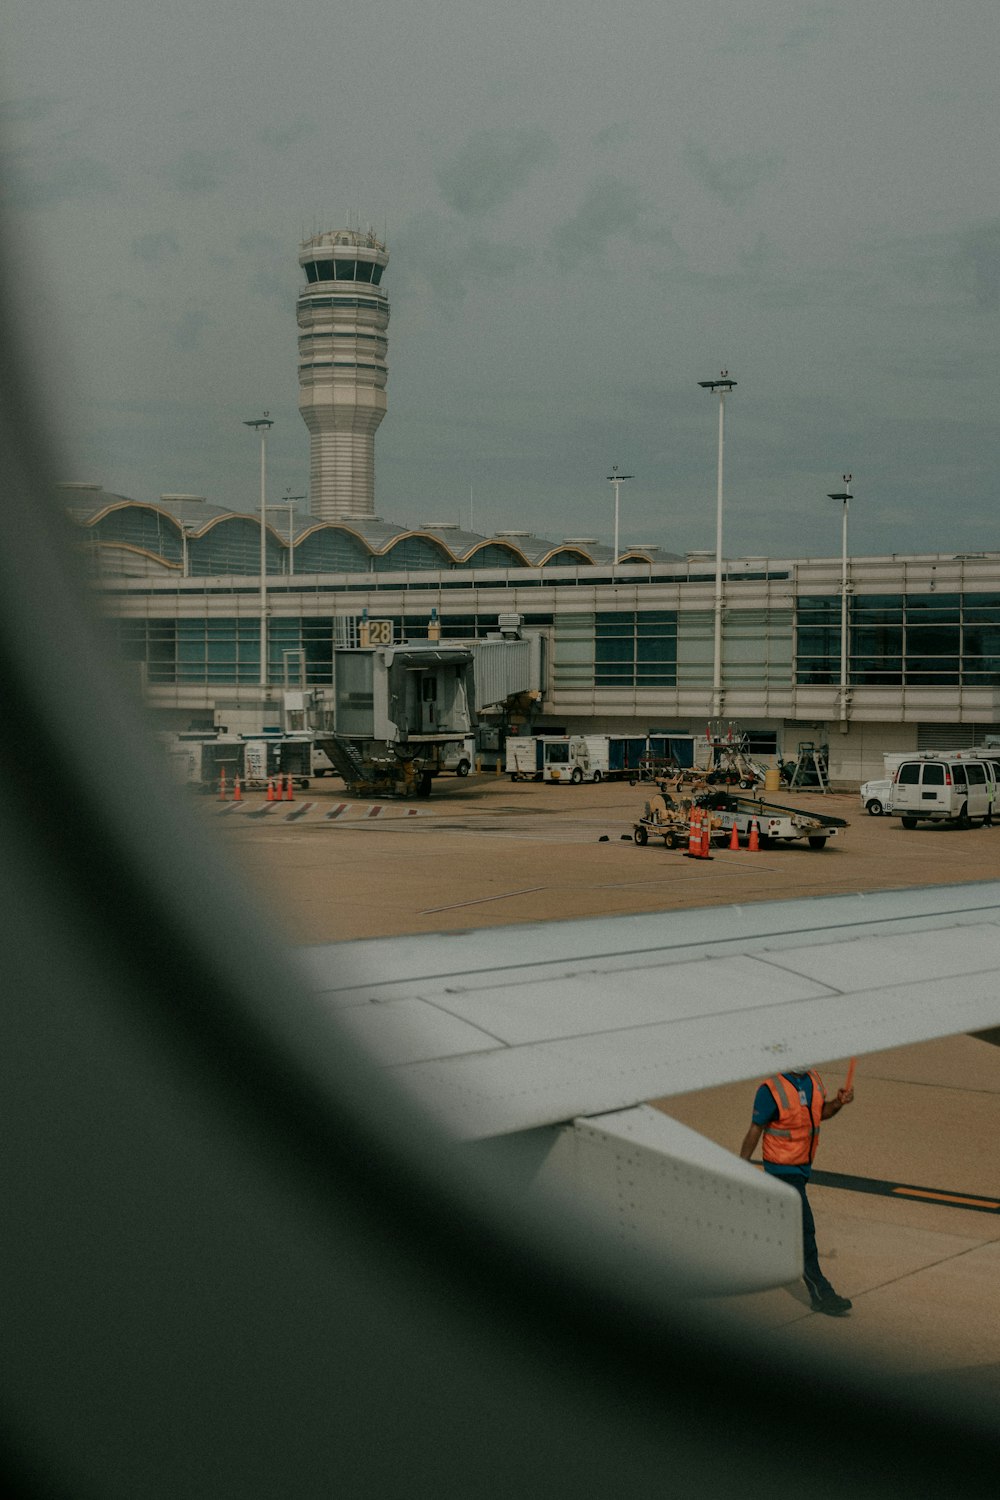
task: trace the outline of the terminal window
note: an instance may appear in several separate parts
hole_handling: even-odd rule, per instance
[[[988,685],[1000,678],[1000,594],[928,594],[854,596],[849,602],[849,682],[854,685]],[[796,680],[801,684],[835,683],[840,680],[841,634],[841,597],[837,595],[799,597],[796,614]]]
[[[595,649],[594,680],[596,686],[627,687],[675,686],[677,678],[677,611],[633,611],[629,612],[598,612],[595,617]]]

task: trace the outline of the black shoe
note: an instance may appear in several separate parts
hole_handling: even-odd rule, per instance
[[[823,1296],[811,1298],[811,1305],[812,1311],[832,1316],[845,1316],[851,1309],[853,1304],[850,1300],[831,1291]]]

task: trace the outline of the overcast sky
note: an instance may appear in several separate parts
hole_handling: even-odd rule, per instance
[[[839,556],[839,507],[824,496],[852,471],[851,552],[996,549],[1000,191],[997,91],[1000,13],[995,0],[805,3],[788,0],[461,0],[263,4],[252,0],[8,0],[1,116],[7,215],[26,290],[21,303],[62,450],[63,475],[143,499],[181,490],[244,509],[257,503],[257,444],[241,420],[271,411],[271,498],[308,489],[308,436],[297,410],[295,305],[299,240],[318,230],[370,224],[389,241],[389,410],[376,438],[377,511],[394,522],[473,518],[476,528],[527,527],[546,536],[611,535],[611,464],[636,475],[623,492],[622,541],[657,542],[670,551],[715,547],[717,401],[696,386],[726,367],[739,384],[726,406],[726,553]]]

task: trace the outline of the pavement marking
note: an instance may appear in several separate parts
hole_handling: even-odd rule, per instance
[[[369,804],[345,801],[330,807],[313,800],[299,802],[275,799],[255,806],[245,802],[230,802],[223,806],[217,806],[212,810],[220,817],[239,815],[244,819],[259,820],[268,817],[281,817],[285,823],[328,821],[343,819],[347,821],[353,819],[359,820],[380,819],[384,821],[417,817],[426,810],[417,807],[393,804]]]
[[[285,815],[284,821],[287,823],[293,822],[305,816],[316,804],[309,802],[305,802],[299,804],[296,808]]]
[[[534,887],[521,889],[438,907],[422,910],[420,915],[427,915],[500,900],[509,899],[523,894],[536,893],[546,888],[544,887]]]
[[[995,1214],[1000,1213],[1000,1199],[904,1184],[881,1180],[813,1170],[810,1181],[818,1186],[837,1188],[880,1196],[899,1197],[947,1205],[969,1210]]]

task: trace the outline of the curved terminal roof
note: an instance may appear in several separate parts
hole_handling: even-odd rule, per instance
[[[401,571],[425,568],[490,568],[608,565],[612,560],[612,549],[591,538],[545,539],[525,531],[481,535],[448,522],[429,522],[407,527],[370,516],[327,521],[278,502],[268,507],[266,530],[269,573],[289,572],[289,561],[299,573]],[[200,496],[168,494],[151,503],[104,491],[99,485],[60,485],[69,515],[101,549],[101,572],[133,575],[167,568],[195,575],[260,573],[260,511],[237,511],[214,505]],[[619,562],[650,563],[672,556],[652,546],[621,549]]]

